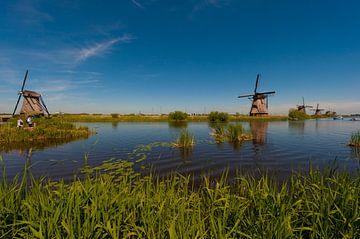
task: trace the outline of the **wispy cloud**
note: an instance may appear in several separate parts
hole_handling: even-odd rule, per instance
[[[54,17],[44,11],[41,10],[39,6],[39,1],[24,0],[20,0],[9,9],[12,10],[14,16],[16,16],[16,19],[24,24],[29,25],[38,25],[42,22],[47,21],[53,21]]]
[[[143,5],[141,4],[136,0],[131,0],[132,3],[139,8],[144,9]]]
[[[126,34],[120,37],[114,38],[110,40],[95,44],[95,45],[88,47],[80,49],[76,57],[76,62],[82,62],[88,59],[89,58],[102,55],[110,51],[111,48],[116,44],[127,43],[131,42],[134,38],[130,35]]]
[[[229,5],[231,0],[200,0],[195,3],[193,7],[192,13],[194,13],[209,7],[221,8]]]

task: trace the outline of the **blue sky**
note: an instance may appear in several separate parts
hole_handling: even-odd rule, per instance
[[[360,70],[360,3],[356,1],[328,1],[208,0],[123,0],[117,1],[71,0],[58,1],[30,0],[11,1],[3,0],[0,9],[0,112],[12,112],[26,68],[31,72],[26,88],[41,92],[50,111],[102,113],[164,113],[175,110],[201,113],[215,110],[248,113],[251,101],[244,99],[237,99],[237,95],[252,93],[257,73],[261,73],[260,91],[276,90],[276,94],[270,98],[270,114],[286,114],[289,108],[301,102],[302,95],[308,104],[320,103],[320,107],[343,113],[360,112],[359,76]]]

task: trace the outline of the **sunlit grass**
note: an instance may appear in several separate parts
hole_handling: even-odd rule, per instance
[[[186,130],[182,130],[179,135],[176,141],[173,145],[175,147],[182,148],[186,148],[191,147],[195,144],[195,140],[193,134]]]
[[[226,140],[231,143],[240,143],[246,140],[248,140],[252,139],[252,134],[248,132],[243,128],[241,124],[230,124],[226,125],[220,124],[213,124],[215,125],[211,125],[212,129],[212,133],[211,134],[214,138],[216,142],[221,143],[219,142],[223,142]]]
[[[106,163],[97,169],[89,170],[89,174],[82,180],[76,178],[70,183],[31,179],[31,175],[25,175],[21,180],[18,176],[11,184],[2,179],[0,183],[0,235],[5,238],[360,238],[360,174],[353,178],[346,173],[337,173],[330,170],[323,172],[312,169],[308,175],[294,175],[286,183],[279,185],[266,176],[256,179],[250,176],[237,175],[230,185],[225,174],[219,179],[205,177],[196,185],[190,176],[177,175],[162,179],[152,175],[143,177],[132,171],[131,163],[119,161]]]
[[[64,122],[52,119],[34,119],[36,126],[32,128],[27,127],[26,125],[22,128],[17,128],[15,122],[11,122],[10,124],[0,125],[0,138],[1,148],[4,149],[14,146],[23,144],[26,145],[30,144],[36,146],[37,144],[42,145],[47,142],[51,143],[57,140],[62,141],[68,141],[72,139],[85,138],[89,137],[93,133],[88,127],[80,126],[76,126],[72,123]]]

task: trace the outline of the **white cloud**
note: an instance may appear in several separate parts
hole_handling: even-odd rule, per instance
[[[77,62],[82,62],[86,60],[91,57],[98,56],[99,56],[106,53],[110,50],[113,45],[121,43],[127,43],[132,42],[130,41],[134,39],[129,35],[126,34],[120,37],[114,38],[110,40],[95,44],[95,45],[85,48],[80,49],[77,54],[76,59]]]
[[[54,17],[47,13],[41,10],[40,9],[38,5],[38,1],[25,0],[21,0],[16,3],[16,4],[12,6],[11,10],[13,11],[12,14],[17,17],[15,19],[27,25],[37,25],[45,21],[53,21]]]
[[[142,4],[141,4],[136,0],[131,0],[131,2],[139,8],[143,9],[144,8]]]

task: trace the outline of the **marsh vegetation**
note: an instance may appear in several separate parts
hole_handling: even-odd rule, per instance
[[[123,161],[105,163],[102,167],[87,169],[87,176],[81,180],[77,178],[70,182],[35,179],[25,171],[22,179],[18,177],[12,182],[0,181],[0,234],[5,238],[185,238],[358,238],[360,234],[360,175],[352,177],[346,173],[338,173],[332,169],[321,171],[313,169],[306,175],[295,174],[286,182],[280,185],[266,175],[256,178],[251,176],[237,175],[232,181],[228,180],[226,172],[219,178],[212,178],[205,176],[196,184],[192,177],[176,174],[163,179],[151,174],[145,178],[133,172],[131,163]]]
[[[94,132],[87,127],[81,126],[75,126],[74,124],[60,121],[56,119],[39,118],[34,120],[36,126],[31,128],[26,126],[17,129],[15,120],[11,121],[10,124],[0,125],[0,140],[1,150],[13,149],[13,148],[36,147],[44,147],[48,143],[51,145],[64,142],[68,142],[72,140],[86,138],[90,136]]]
[[[214,138],[216,142],[220,143],[226,141],[230,143],[240,143],[246,140],[251,140],[253,136],[252,136],[251,132],[246,131],[241,124],[211,124],[212,131],[211,134]]]
[[[354,133],[351,136],[351,137],[350,141],[349,146],[356,147],[360,147],[360,131],[358,131]]]

